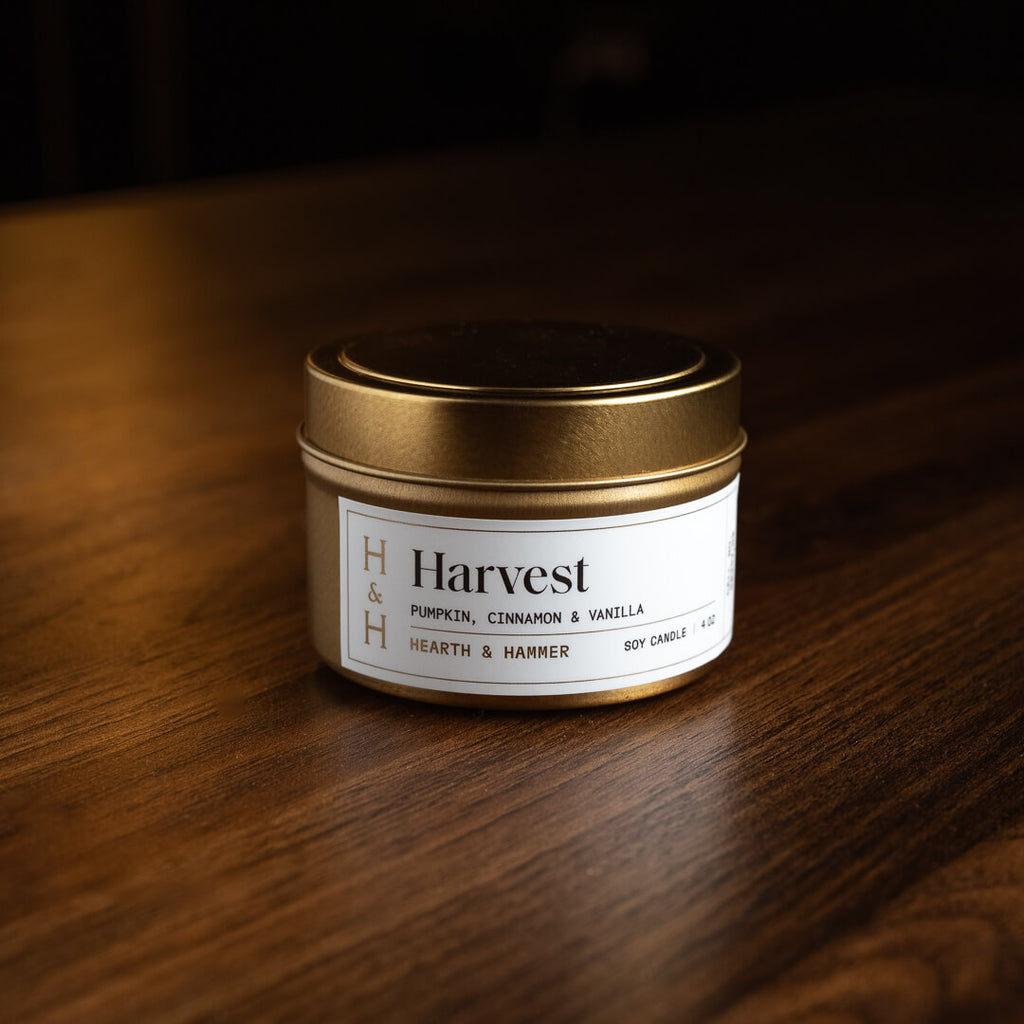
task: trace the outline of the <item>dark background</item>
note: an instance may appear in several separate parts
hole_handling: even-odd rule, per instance
[[[720,2],[607,4],[556,0],[542,4],[495,0],[394,4],[209,0],[8,0],[1,13],[0,69],[4,123],[0,202],[460,144],[577,135],[699,114],[804,102],[843,93],[899,89],[965,92],[992,100],[1022,92],[1020,40],[1010,4],[913,1],[905,4]]]

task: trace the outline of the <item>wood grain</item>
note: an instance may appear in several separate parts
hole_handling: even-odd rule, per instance
[[[1024,208],[1017,109],[950,98],[877,97],[782,113],[704,120],[615,139],[432,156],[10,210],[0,219],[0,543],[3,556],[0,767],[0,984],[10,1020],[779,1021],[1011,1021],[1024,1019],[1024,709],[1021,293],[1019,247]],[[364,690],[318,665],[305,637],[303,484],[295,443],[304,352],[339,333],[467,317],[528,315],[630,322],[679,329],[733,346],[745,360],[744,422],[752,438],[743,470],[736,640],[712,673],[693,687],[636,705],[541,715],[464,711],[406,703]]]
[[[1000,998],[1000,992],[1020,993],[1024,988],[1024,918],[1020,912],[1024,899],[1024,829],[1019,824],[978,845],[959,858],[915,883],[863,925],[824,945],[777,980],[716,1019],[722,1024],[794,1021],[984,1019],[1014,1021],[1024,1018],[1024,1005]]]

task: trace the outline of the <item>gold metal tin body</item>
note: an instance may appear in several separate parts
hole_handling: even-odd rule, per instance
[[[637,685],[541,695],[467,694],[425,684],[409,686],[341,666],[342,593],[338,497],[386,510],[483,520],[556,520],[614,516],[675,507],[718,492],[736,478],[746,437],[739,424],[740,366],[730,352],[669,333],[642,329],[527,321],[462,324],[407,332],[361,336],[314,350],[307,359],[305,421],[298,434],[307,479],[308,573],[312,640],[325,662],[364,685],[401,696],[438,703],[484,707],[551,708],[585,706],[633,700],[678,687],[706,672],[707,665]]]

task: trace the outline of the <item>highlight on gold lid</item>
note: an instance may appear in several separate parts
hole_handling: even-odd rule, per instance
[[[299,441],[310,454],[355,469],[470,485],[500,482],[541,485],[655,478],[697,472],[739,454],[746,441],[739,423],[739,361],[727,350],[668,332],[650,329],[540,321],[489,321],[358,336],[313,350],[306,363],[306,417]]]

